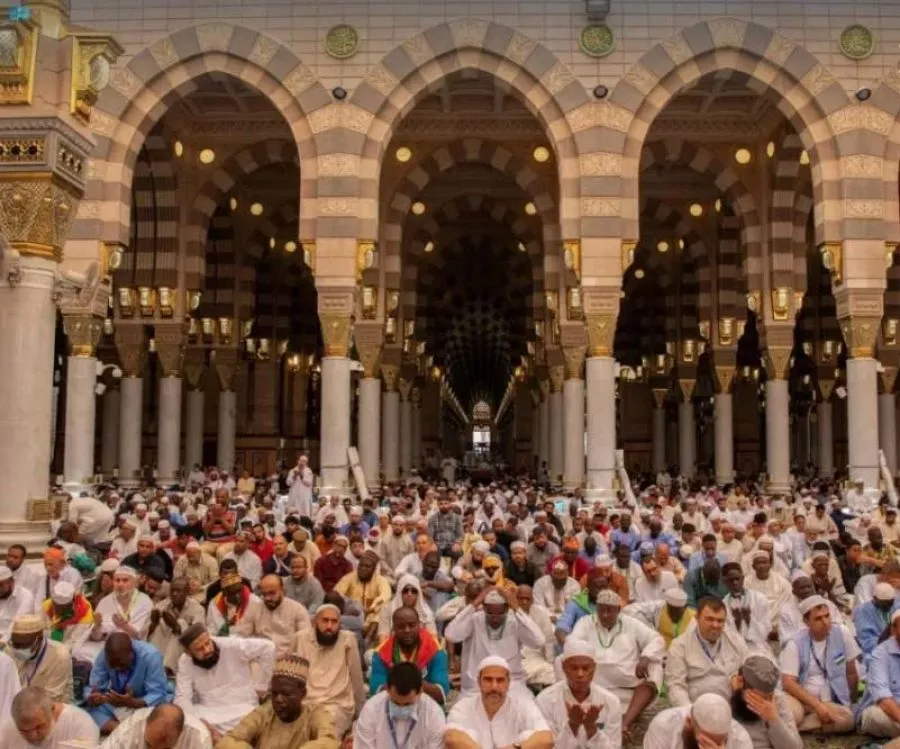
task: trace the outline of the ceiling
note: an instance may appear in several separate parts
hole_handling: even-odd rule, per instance
[[[182,115],[193,119],[210,120],[267,114],[271,114],[276,111],[269,99],[254,87],[248,86],[236,78],[221,72],[208,72],[194,79],[197,88],[172,107]]]

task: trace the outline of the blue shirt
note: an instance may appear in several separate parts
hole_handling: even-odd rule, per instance
[[[869,601],[857,608],[853,613],[853,621],[856,634],[863,656],[863,663],[868,664],[872,657],[881,635],[890,622],[890,615],[900,606],[896,597],[890,611],[883,613],[876,606],[874,601]]]
[[[707,560],[706,554],[702,550],[694,553],[691,556],[688,563],[688,571],[692,571],[701,568]],[[721,568],[728,560],[724,554],[717,552],[715,556]]]
[[[613,549],[622,544],[626,545],[631,551],[636,551],[640,542],[640,536],[633,527],[626,532],[619,529],[613,530],[610,536],[610,547]]]
[[[106,693],[112,691],[123,694],[130,690],[133,696],[144,701],[146,707],[152,707],[172,700],[168,692],[168,681],[165,673],[162,654],[154,645],[138,640],[131,640],[134,653],[131,667],[126,671],[117,671],[108,666],[105,650],[100,652],[93,665],[86,696],[93,692]],[[113,708],[108,703],[87,709],[97,724],[101,726],[114,716]]]
[[[893,636],[874,649],[869,662],[866,691],[857,709],[858,716],[867,708],[887,698],[900,702],[900,645]]]

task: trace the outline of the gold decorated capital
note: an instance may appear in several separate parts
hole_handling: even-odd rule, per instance
[[[589,344],[588,350],[591,357],[611,357],[613,353],[617,316],[612,314],[589,314],[585,316]]]
[[[774,346],[770,345],[767,349],[765,362],[769,379],[777,380],[784,380],[788,378],[790,368],[791,348],[787,346]]]
[[[142,377],[146,362],[147,352],[147,343],[145,339],[144,329],[142,325],[119,324],[115,327],[114,340],[124,377],[131,378],[137,378]]]
[[[867,316],[853,316],[839,320],[840,326],[846,343],[848,358],[873,358],[880,329],[881,317]]]
[[[346,357],[349,353],[351,329],[351,317],[344,313],[323,313],[319,315],[326,357]]]
[[[823,378],[818,379],[818,386],[821,399],[821,402],[827,403],[831,397],[835,384],[834,380]]]
[[[186,332],[183,325],[174,323],[156,325],[154,331],[154,339],[157,357],[163,377],[182,377],[185,352]]]
[[[549,367],[550,389],[550,393],[557,393],[562,392],[565,375],[565,365],[556,365]]]
[[[583,368],[587,350],[587,346],[567,346],[563,348],[564,364],[564,376],[566,380],[578,380],[583,378]]]
[[[382,324],[378,322],[360,321],[355,324],[353,333],[355,346],[360,362],[363,367],[363,376],[367,379],[377,378],[381,364],[382,356],[384,333]]]
[[[27,172],[5,173],[0,169],[0,234],[8,241],[10,246],[24,256],[34,256],[52,259],[58,262],[62,257],[62,250],[77,209],[79,196],[75,189],[54,174],[46,172],[35,173]],[[0,168],[5,157],[0,153]]]
[[[91,314],[63,315],[63,328],[67,339],[70,356],[84,358],[89,358],[95,356],[96,348],[102,335],[103,325],[103,319]]]
[[[86,32],[73,32],[73,52],[70,99],[70,110],[72,115],[86,124],[90,122],[92,109],[98,98],[101,91],[108,85],[112,66],[124,50],[111,35]]]
[[[651,392],[652,392],[653,401],[654,401],[655,408],[659,409],[663,408],[666,397],[668,393],[668,388],[653,388]]]
[[[725,366],[715,366],[715,375],[720,394],[726,394],[730,391],[733,380],[735,374],[735,370],[734,366],[723,365]]]
[[[400,368],[401,367],[395,365],[382,363],[380,369],[386,392],[393,392],[397,390]]]
[[[885,365],[879,375],[880,383],[882,388],[882,392],[888,394],[893,393],[898,373],[898,367]]]
[[[679,379],[678,381],[683,400],[684,403],[690,402],[694,390],[696,385],[696,380],[686,378],[684,379]]]
[[[236,377],[239,367],[239,356],[236,348],[217,348],[212,352],[211,361],[214,370],[219,381],[220,387],[222,391],[233,391]]]
[[[203,379],[206,369],[206,351],[202,348],[191,346],[186,349],[183,362],[183,374],[189,388],[196,391],[202,387]]]
[[[409,400],[413,385],[413,381],[405,378],[400,378],[398,384],[401,400],[405,402]]]

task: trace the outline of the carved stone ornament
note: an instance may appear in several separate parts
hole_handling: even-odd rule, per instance
[[[78,314],[74,315],[63,315],[63,328],[67,338],[70,357],[90,358],[94,356],[103,331],[103,318],[89,314]]]
[[[0,180],[0,232],[9,242],[10,246],[24,256],[29,255],[61,260],[63,246],[76,213],[78,201],[69,186],[60,183],[49,174],[18,175],[23,178]]]
[[[821,401],[824,403],[828,402],[831,397],[835,384],[835,380],[823,379],[819,379],[818,384]]]
[[[353,336],[356,350],[359,356],[359,360],[363,367],[365,378],[369,379],[378,377],[382,356],[382,347],[384,335],[382,323],[358,322],[354,327]]]
[[[592,357],[612,357],[613,349],[617,319],[615,315],[589,314],[585,317],[589,344],[589,352]]]
[[[400,378],[398,384],[401,400],[405,402],[409,400],[413,384],[412,380],[404,378]]]
[[[872,32],[866,27],[860,24],[852,24],[844,29],[841,34],[839,40],[839,47],[841,52],[850,59],[857,61],[862,60],[871,55],[874,49],[874,38]]]
[[[35,79],[35,66],[38,38],[38,28],[34,21],[27,20],[18,22],[6,21],[0,26],[0,105],[12,105],[31,104]]]
[[[659,409],[663,408],[668,391],[666,388],[652,388],[652,395],[655,408]]]
[[[790,367],[791,348],[786,346],[773,346],[769,345],[767,349],[766,356],[766,366],[768,375],[770,379],[781,380],[787,379]]]
[[[86,123],[90,122],[92,109],[101,91],[109,84],[112,67],[124,50],[110,35],[87,33],[74,33],[73,65],[71,80],[70,106],[72,115]]]
[[[339,24],[329,29],[325,38],[325,50],[328,55],[336,59],[347,59],[355,55],[359,47],[359,35],[355,28],[347,24]]]
[[[226,391],[232,391],[234,388],[234,381],[238,370],[239,362],[239,356],[236,348],[218,348],[213,351],[213,355],[211,362],[220,384],[221,390]]]
[[[343,313],[320,313],[319,315],[326,357],[346,357],[349,351],[352,326],[352,320],[349,314]]]
[[[183,325],[176,323],[172,324],[157,324],[154,329],[154,338],[158,361],[161,368],[163,377],[181,377],[185,353],[186,333]]]
[[[202,348],[194,347],[188,347],[184,355],[183,368],[183,374],[189,388],[193,390],[197,390],[201,388],[206,368],[206,353]]]
[[[718,392],[722,394],[726,394],[730,391],[735,373],[735,368],[732,366],[715,366],[715,372],[716,380],[719,390]]]
[[[883,388],[883,392],[888,394],[893,393],[898,373],[898,366],[884,366],[883,370],[880,374],[881,383]]]
[[[678,381],[683,400],[684,403],[689,402],[692,396],[696,383],[696,379],[679,379]]]
[[[374,240],[357,240],[356,268],[356,275],[357,283],[361,283],[363,279],[363,275],[365,271],[375,268],[377,260],[376,244]]]
[[[565,366],[565,379],[572,380],[582,379],[584,363],[587,350],[587,346],[564,346],[563,351]]]
[[[565,369],[564,365],[549,366],[550,389],[552,393],[557,393],[562,392],[565,375]]]
[[[392,392],[397,390],[400,368],[399,366],[388,364],[381,364],[381,373],[384,384],[385,390],[389,392]]]
[[[615,49],[615,36],[610,27],[602,23],[591,24],[583,28],[580,34],[579,41],[580,48],[586,55],[599,58],[609,55]]]
[[[852,316],[838,320],[847,346],[847,353],[850,358],[874,358],[874,351],[880,329],[881,317]]]
[[[114,340],[124,377],[136,378],[142,376],[146,364],[147,348],[143,325],[119,324],[115,327]]]

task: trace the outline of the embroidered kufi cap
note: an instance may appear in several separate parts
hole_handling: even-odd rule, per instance
[[[294,654],[289,654],[280,658],[276,661],[273,673],[273,677],[283,677],[303,682],[305,684],[308,678],[310,664],[306,659]]]

